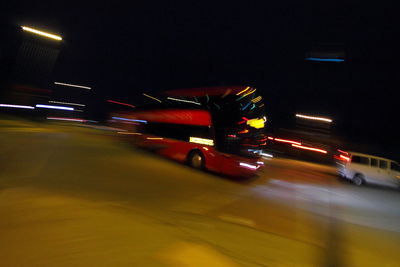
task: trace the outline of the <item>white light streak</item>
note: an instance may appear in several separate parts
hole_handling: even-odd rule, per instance
[[[188,100],[180,99],[169,97],[167,97],[167,99],[181,102],[189,103],[198,105],[202,105],[200,103],[193,101]]]
[[[25,26],[21,26],[21,28],[25,31],[27,31],[33,33],[49,38],[60,41],[62,40],[62,37],[57,35],[52,34],[35,29],[34,29],[30,27]]]
[[[71,87],[81,88],[89,90],[93,89],[92,88],[87,86],[78,85],[66,83],[58,82],[54,82],[54,84],[59,85]]]
[[[214,143],[212,139],[207,139],[195,137],[190,137],[189,140],[189,142],[194,143],[202,144],[212,146],[214,145]]]
[[[260,167],[258,166],[252,165],[247,163],[241,162],[240,161],[239,165],[246,168],[254,170],[256,170]]]
[[[47,101],[50,103],[63,104],[68,105],[72,105],[85,107],[87,105],[76,103],[67,102],[57,101]]]
[[[64,110],[73,111],[74,109],[75,108],[61,106],[45,105],[41,104],[37,104],[36,107],[38,108],[42,108],[55,109]]]
[[[327,122],[331,123],[332,121],[331,119],[327,118],[312,116],[300,114],[296,114],[296,118],[297,117],[305,119],[315,120]]]
[[[32,106],[22,105],[6,104],[0,104],[0,107],[13,108],[29,109],[34,109],[36,108]]]

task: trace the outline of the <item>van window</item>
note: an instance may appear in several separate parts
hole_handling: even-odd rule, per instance
[[[374,167],[378,167],[378,160],[374,158],[371,158],[370,161],[370,165]]]
[[[391,162],[390,169],[391,167],[391,170],[395,171],[400,172],[400,165],[399,164],[395,162]]]
[[[380,160],[379,163],[379,168],[386,169],[387,169],[388,165],[388,162],[385,160]]]
[[[355,163],[369,165],[369,158],[360,156],[353,156],[352,159],[352,161],[350,162]]]

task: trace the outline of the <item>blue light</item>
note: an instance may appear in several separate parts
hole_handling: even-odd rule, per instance
[[[145,120],[140,120],[130,119],[118,117],[112,117],[112,119],[127,121],[137,122],[141,122],[147,124],[147,121]]]
[[[322,58],[308,57],[310,58],[305,58],[305,60],[313,61],[328,62],[342,62],[346,61],[344,59],[328,58]]]
[[[246,109],[250,104],[252,104],[250,101],[246,106],[242,108],[242,110]]]

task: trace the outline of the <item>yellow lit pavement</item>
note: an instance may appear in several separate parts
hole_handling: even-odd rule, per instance
[[[368,187],[358,188],[336,180],[330,167],[296,161],[275,159],[266,162],[267,166],[260,178],[244,181],[236,181],[193,170],[184,166],[139,150],[117,140],[112,133],[63,124],[32,124],[23,121],[23,126],[0,126],[0,266],[400,266],[399,244],[400,194],[394,190]]]

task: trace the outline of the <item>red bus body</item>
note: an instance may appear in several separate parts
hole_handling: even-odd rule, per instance
[[[199,109],[192,109],[187,108],[177,108],[140,110],[127,113],[123,113],[113,114],[112,119],[113,124],[118,123],[118,127],[126,130],[120,134],[126,136],[133,140],[136,145],[153,151],[158,154],[182,163],[188,163],[188,157],[192,151],[200,152],[204,157],[204,168],[210,171],[228,176],[241,177],[247,177],[253,175],[262,168],[264,164],[259,156],[246,157],[229,153],[225,153],[218,150],[215,145],[215,137],[213,121],[210,111]],[[177,135],[180,137],[173,138],[162,134],[163,129],[157,129],[155,133],[143,131],[142,129],[153,123],[160,125],[178,125],[177,130],[167,130],[171,136]],[[191,128],[198,127],[203,132],[209,129],[210,136],[191,134],[180,136],[179,129],[186,129],[185,127]]]

